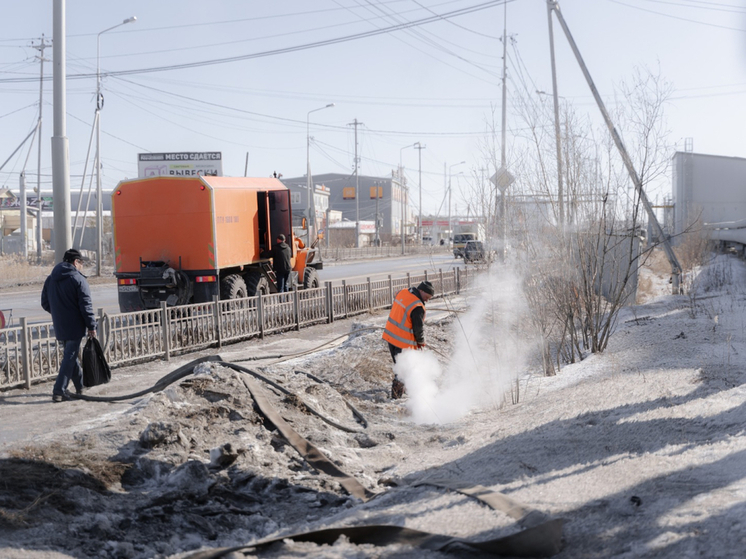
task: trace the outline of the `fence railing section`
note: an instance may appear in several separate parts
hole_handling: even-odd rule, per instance
[[[390,307],[397,292],[427,279],[433,284],[437,297],[456,294],[468,287],[467,269],[458,268],[450,271],[427,272],[399,277],[353,284],[342,281],[342,285],[334,285],[330,282],[319,288],[208,303],[169,307],[164,302],[162,308],[128,313],[106,314],[99,309],[99,335],[108,363],[113,367],[160,358],[239,341],[272,333],[296,329]],[[19,326],[0,329],[0,389],[29,386],[34,382],[53,378],[57,375],[64,346],[55,339],[51,322],[29,324],[21,317]]]

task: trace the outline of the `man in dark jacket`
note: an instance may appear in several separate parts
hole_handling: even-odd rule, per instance
[[[285,236],[281,234],[277,236],[276,243],[272,248],[273,268],[277,278],[277,282],[278,292],[285,292],[289,291],[289,279],[291,271],[291,249],[289,245],[285,243]]]
[[[79,395],[83,391],[82,371],[78,355],[83,336],[95,337],[97,324],[93,310],[90,288],[85,277],[81,272],[83,265],[82,253],[75,249],[70,249],[65,254],[61,263],[57,264],[45,282],[41,296],[41,304],[43,309],[51,313],[56,337],[64,346],[64,352],[58,376],[53,389],[53,402],[61,402],[67,400],[69,396],[66,389],[71,379]]]

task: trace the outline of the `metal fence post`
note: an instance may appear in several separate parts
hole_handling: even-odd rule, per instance
[[[216,340],[218,344],[218,348],[222,348],[222,324],[219,301],[219,296],[214,294],[213,299],[213,315],[215,334]]]
[[[98,308],[97,317],[97,330],[100,344],[104,353],[104,357],[108,360],[108,340],[109,334],[107,321],[105,317],[105,312],[103,308]]]
[[[166,361],[170,361],[170,347],[171,343],[170,336],[170,323],[168,315],[167,304],[164,300],[161,303],[161,321],[162,329],[163,345],[165,352]]]
[[[20,317],[21,333],[21,363],[26,390],[31,388],[31,371],[29,355],[29,340],[27,324],[27,317]]]
[[[407,287],[410,288],[411,288],[411,279],[410,274],[408,271],[406,275],[407,281]]]
[[[427,281],[429,280],[428,275],[428,271],[426,270],[424,270],[424,280]]]
[[[456,267],[453,272],[454,273],[455,289],[456,294],[460,294],[460,268]]]
[[[327,323],[331,323],[334,322],[334,308],[333,291],[332,282],[329,281],[325,282],[326,286],[326,296],[327,318]]]
[[[440,287],[441,295],[444,295],[446,290],[444,288],[444,284],[443,273],[442,268],[439,268],[439,273]]]
[[[389,306],[393,305],[394,296],[393,291],[393,282],[392,277],[389,273],[388,277],[389,283],[389,301],[388,299]]]
[[[263,339],[265,330],[264,317],[263,298],[261,292],[257,292],[257,315],[259,330],[259,335],[260,339]]]
[[[299,291],[296,289],[292,291],[293,295],[293,304],[295,323],[295,330],[298,331],[300,330],[300,308]]]
[[[368,309],[371,314],[373,310],[372,295],[372,286],[370,277],[367,277],[367,289]]]
[[[346,280],[342,280],[343,294],[343,309],[345,318],[349,317],[348,316],[348,293],[347,289]]]

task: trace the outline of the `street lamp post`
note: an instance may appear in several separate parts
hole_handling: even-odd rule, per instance
[[[308,218],[306,226],[307,240],[308,247],[312,244],[311,233],[316,233],[315,224],[315,204],[312,193],[313,188],[313,184],[310,167],[310,114],[314,112],[334,107],[334,102],[321,107],[307,112],[307,192],[308,214]],[[326,235],[328,235],[328,222],[327,227]]]
[[[118,27],[136,21],[136,17],[134,16],[123,20],[123,22],[106,29],[97,34],[97,67],[96,72],[97,80],[96,103],[95,119],[96,125],[96,166],[97,198],[97,210],[96,214],[97,226],[97,259],[96,272],[97,276],[101,276],[101,269],[103,257],[103,210],[101,172],[102,165],[101,161],[100,140],[100,112],[103,107],[103,100],[101,92],[100,59],[100,41],[101,35]]]
[[[415,147],[418,151],[418,163],[419,199],[419,209],[418,232],[418,245],[421,246],[422,244],[422,182],[421,157],[421,150],[426,148],[426,146],[422,146],[420,142],[415,143]]]
[[[405,195],[404,180],[404,175],[402,157],[403,150],[418,145],[418,143],[414,143],[400,148],[399,178],[401,198],[401,216],[400,229],[402,249],[402,255],[405,255],[405,228],[406,214],[407,200]]]
[[[463,161],[449,166],[448,171],[448,229],[449,239],[453,239],[451,219],[451,196],[452,198],[451,181],[452,175],[451,170],[453,167],[467,163]]]

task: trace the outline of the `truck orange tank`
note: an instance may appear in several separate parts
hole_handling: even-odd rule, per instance
[[[118,282],[120,308],[123,312],[158,307],[164,300],[169,306],[212,301],[217,294],[222,300],[275,292],[277,288],[269,254],[278,235],[283,234],[291,247],[294,282],[308,288],[320,286],[317,271],[323,267],[316,249],[306,247],[292,233],[292,216],[289,190],[276,178],[198,176],[194,177],[155,177],[121,181],[112,194],[112,215],[114,232],[115,272]]]

